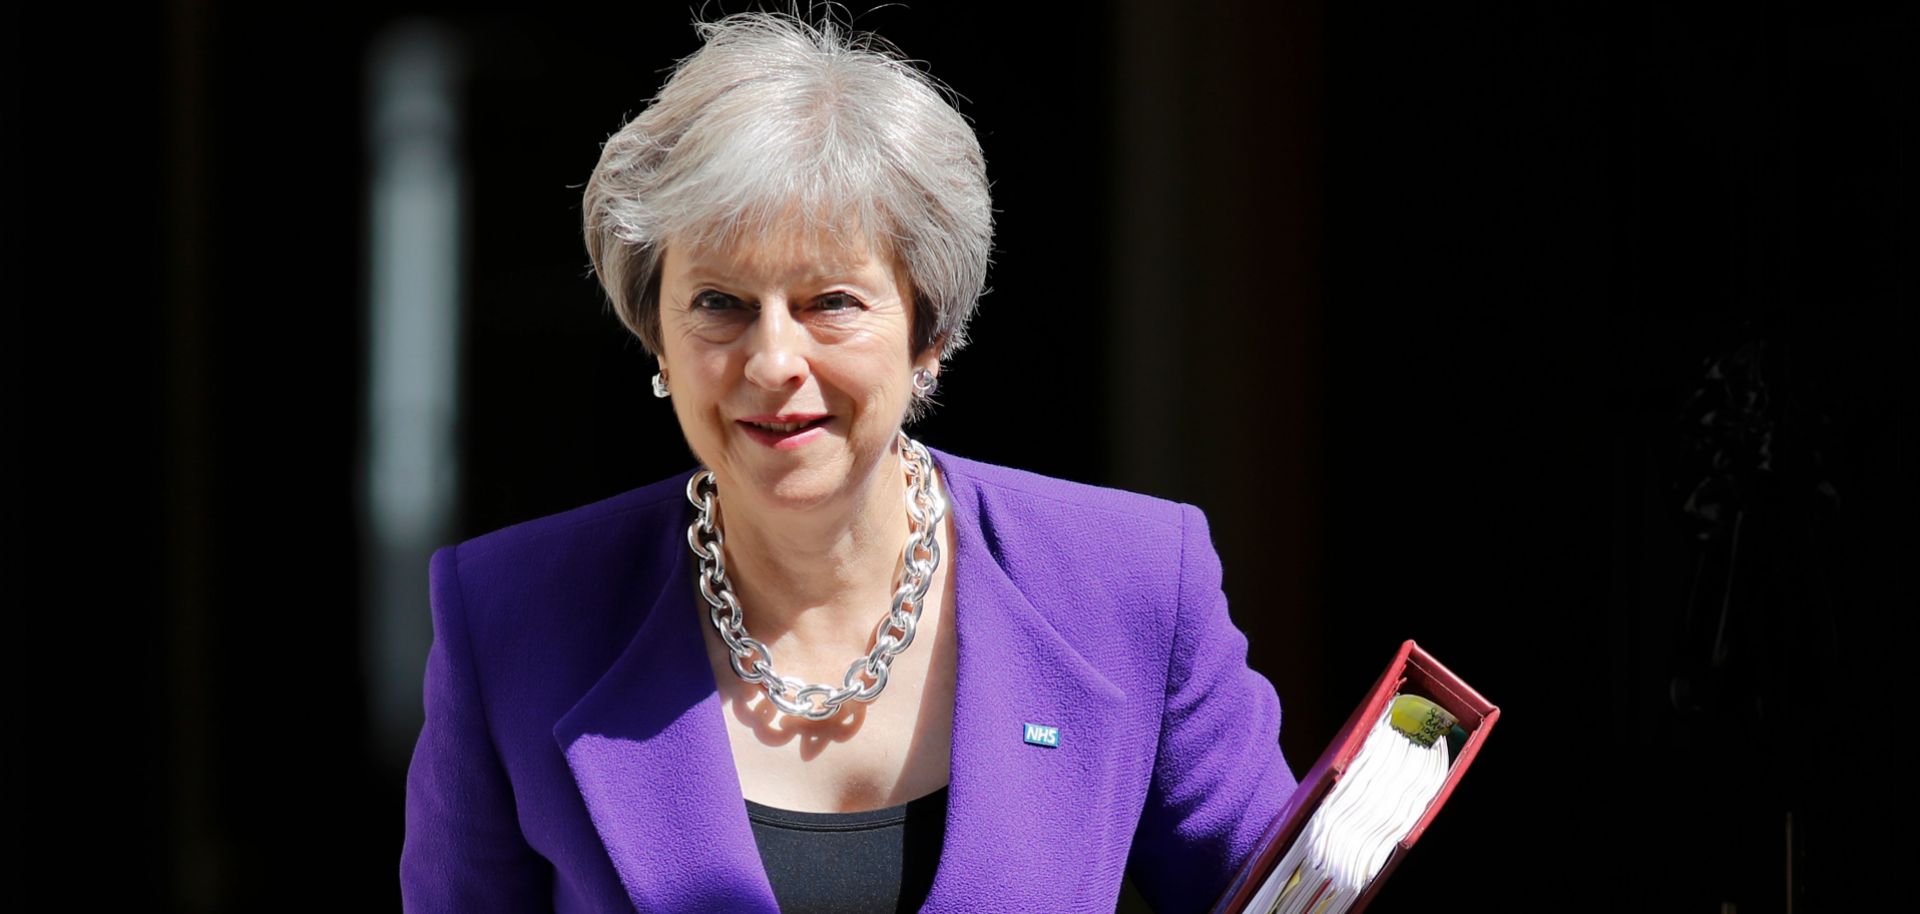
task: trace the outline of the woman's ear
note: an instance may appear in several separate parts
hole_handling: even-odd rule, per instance
[[[948,341],[949,335],[944,334],[929,342],[925,350],[914,359],[915,366],[937,371]]]

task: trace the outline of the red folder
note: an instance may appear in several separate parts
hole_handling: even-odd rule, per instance
[[[1404,642],[1392,661],[1306,776],[1288,803],[1274,818],[1258,847],[1212,909],[1215,914],[1237,914],[1245,910],[1336,782],[1344,775],[1376,722],[1396,693],[1423,695],[1454,716],[1468,737],[1451,762],[1442,788],[1349,910],[1353,914],[1361,912],[1443,806],[1499,716],[1499,710],[1411,640]]]

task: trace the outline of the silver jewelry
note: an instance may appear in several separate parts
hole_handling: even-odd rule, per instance
[[[653,393],[656,398],[666,398],[670,396],[665,370],[661,369],[652,377],[652,385]]]
[[[777,674],[770,648],[747,634],[741,607],[728,582],[724,563],[722,530],[712,521],[717,488],[711,471],[703,468],[688,481],[687,495],[698,515],[687,531],[688,545],[700,562],[700,593],[709,605],[709,618],[728,648],[731,667],[746,682],[762,686],[775,708],[791,716],[820,721],[834,716],[849,698],[870,703],[886,687],[891,662],[911,644],[922,612],[925,597],[942,557],[938,534],[949,505],[934,477],[932,459],[924,446],[900,432],[899,443],[906,480],[906,507],[913,526],[903,553],[905,573],[892,598],[891,609],[876,629],[873,649],[849,665],[839,689]],[[863,674],[871,684],[859,682]]]
[[[913,371],[911,379],[915,397],[925,398],[931,396],[937,387],[937,377],[935,373],[924,367],[919,367]]]

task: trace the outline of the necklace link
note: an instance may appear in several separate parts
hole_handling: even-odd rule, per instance
[[[777,674],[771,649],[746,633],[743,611],[728,582],[723,551],[724,536],[713,516],[718,488],[711,471],[704,468],[689,479],[686,493],[697,514],[687,531],[688,546],[700,563],[699,592],[708,605],[710,620],[728,649],[731,668],[743,681],[760,686],[776,708],[787,715],[820,721],[835,715],[848,699],[870,703],[887,685],[891,662],[913,642],[928,590],[942,558],[938,535],[949,505],[934,478],[932,459],[925,447],[901,431],[898,441],[906,480],[905,506],[913,526],[903,551],[903,576],[891,599],[891,607],[875,629],[873,649],[849,665],[839,689]]]

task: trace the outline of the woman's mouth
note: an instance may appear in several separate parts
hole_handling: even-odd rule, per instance
[[[783,450],[796,448],[824,434],[823,427],[834,418],[829,415],[815,416],[772,416],[738,420],[738,424],[755,440],[774,448]]]

